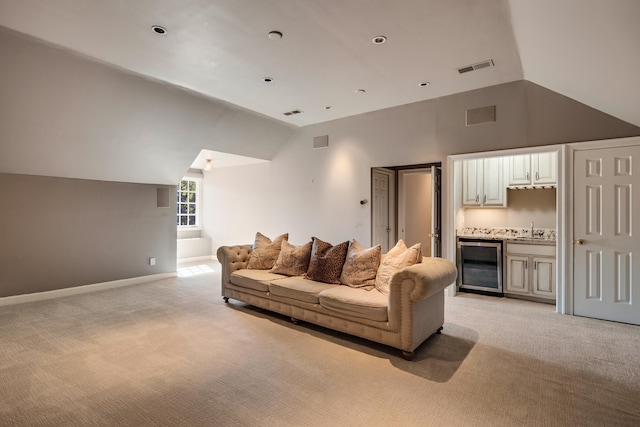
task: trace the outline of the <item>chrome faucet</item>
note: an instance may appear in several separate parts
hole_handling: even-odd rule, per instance
[[[534,227],[534,223],[532,220],[530,227],[531,226],[530,231],[530,235],[533,239]]]

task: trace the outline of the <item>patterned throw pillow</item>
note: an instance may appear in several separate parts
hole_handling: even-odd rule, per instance
[[[308,268],[312,246],[312,242],[309,242],[301,246],[295,246],[291,244],[286,240],[283,240],[280,252],[274,266],[271,270],[271,272],[290,276],[304,275]]]
[[[316,281],[333,284],[340,284],[340,277],[345,260],[349,242],[346,241],[338,245],[334,246],[313,236],[313,242],[309,266],[305,278]]]
[[[271,269],[274,265],[280,253],[282,242],[288,240],[288,233],[282,234],[272,241],[270,239],[259,232],[257,232],[250,256],[247,266],[247,269]]]
[[[377,271],[379,267],[381,259],[381,246],[379,245],[366,249],[358,242],[354,239],[350,244],[340,278],[340,282],[344,285],[355,288],[361,288],[366,290],[370,290],[374,288]]]
[[[387,253],[381,263],[376,276],[375,285],[376,289],[382,293],[388,295],[392,275],[401,269],[415,264],[421,260],[421,244],[419,243],[407,248],[403,240],[399,240],[397,244]]]

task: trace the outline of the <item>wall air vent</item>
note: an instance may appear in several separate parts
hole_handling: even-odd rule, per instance
[[[283,113],[285,116],[289,116],[298,114],[303,113],[303,111],[299,109],[298,109]]]
[[[492,59],[481,62],[459,68],[456,68],[460,75],[461,74],[477,70],[484,68],[490,67],[495,65]]]

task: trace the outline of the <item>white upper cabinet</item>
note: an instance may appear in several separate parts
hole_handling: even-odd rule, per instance
[[[463,182],[463,200],[462,202],[464,206],[481,206],[481,201],[483,181],[483,167],[478,167],[478,163],[482,164],[482,160],[473,159],[475,160],[467,160],[463,161],[463,168],[462,172]]]
[[[495,158],[479,159],[467,160],[463,161],[463,168],[462,172],[463,180],[463,206],[472,207],[506,207],[506,188],[504,176],[503,158],[497,157]]]
[[[556,184],[557,180],[556,176],[557,164],[557,155],[556,151],[551,153],[540,153],[531,155],[532,179],[532,185],[543,185]]]
[[[482,202],[483,206],[489,206],[506,207],[506,187],[504,177],[503,162],[503,158],[499,157],[483,159],[483,188],[484,192]]]
[[[531,163],[530,154],[525,155],[520,155],[510,156],[509,159],[510,166],[509,169],[509,185],[513,186],[516,185],[531,185]]]
[[[557,155],[556,151],[548,153],[541,153],[509,156],[509,186],[549,186],[556,185]]]

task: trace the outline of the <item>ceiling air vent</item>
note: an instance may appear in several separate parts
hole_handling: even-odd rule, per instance
[[[285,116],[289,116],[299,114],[303,112],[302,110],[298,109],[283,113]]]
[[[462,67],[457,69],[460,75],[461,74],[489,67],[494,66],[494,62],[490,59],[482,62]]]

